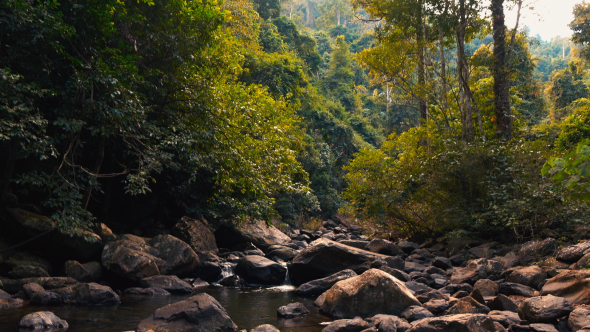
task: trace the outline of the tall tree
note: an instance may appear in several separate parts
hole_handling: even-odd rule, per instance
[[[494,57],[493,71],[494,83],[494,108],[496,125],[497,125],[496,137],[500,139],[508,141],[512,138],[512,123],[510,99],[509,66],[507,54],[505,17],[504,12],[504,0],[491,0],[492,25],[493,29],[494,47],[493,51]]]

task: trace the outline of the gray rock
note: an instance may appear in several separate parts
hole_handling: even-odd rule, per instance
[[[446,310],[444,314],[447,315],[465,314],[476,313],[486,314],[490,312],[490,309],[486,306],[480,303],[469,296],[467,296],[460,299],[449,302],[451,306]]]
[[[359,317],[355,317],[354,319],[345,319],[337,320],[333,322],[321,331],[323,332],[360,332],[371,327],[371,325]]]
[[[2,290],[0,290],[0,300],[6,300],[12,298],[12,296],[8,293]]]
[[[456,332],[496,332],[497,330],[493,320],[488,316],[481,314],[459,314],[447,316],[429,318],[416,322],[408,332],[447,332],[451,331]]]
[[[171,332],[180,331],[203,332],[233,332],[237,331],[237,327],[228,315],[225,309],[211,296],[205,293],[201,293],[182,301],[171,304],[156,310],[154,314],[140,323],[136,332],[146,332],[150,330],[157,332]]]
[[[417,244],[413,242],[402,240],[397,243],[397,245],[401,250],[407,254],[410,254],[413,250],[418,249],[420,249],[420,245]]]
[[[193,272],[200,263],[200,259],[193,249],[188,244],[173,236],[169,235],[160,235],[153,238],[149,244],[156,250],[151,254],[165,261],[165,265],[160,267],[160,274],[167,275],[187,275]]]
[[[479,279],[481,280],[477,280],[473,287],[475,289],[479,290],[479,291],[483,297],[488,297],[495,296],[498,294],[499,288],[498,284],[495,282],[488,279]]]
[[[395,256],[401,254],[402,250],[392,242],[382,239],[375,239],[367,243],[366,250],[377,253],[391,256]]]
[[[379,269],[393,276],[401,281],[406,282],[411,281],[411,279],[410,275],[398,269],[395,269],[388,266],[380,266]]]
[[[296,294],[304,296],[315,296],[319,295],[328,290],[336,283],[342,280],[357,276],[357,274],[352,270],[348,269],[336,273],[332,275],[325,278],[314,280],[303,284],[298,287],[295,292]]]
[[[356,316],[367,317],[377,314],[386,314],[399,315],[408,307],[414,305],[421,306],[420,302],[413,296],[411,292],[401,281],[382,271],[375,269],[371,269],[356,277],[351,278],[338,282],[329,290],[325,294],[325,299],[320,309],[324,313],[335,318],[351,318]]]
[[[51,312],[47,311],[42,311],[28,314],[22,318],[19,324],[20,327],[32,330],[59,329],[67,329],[69,326],[66,321],[61,319]]]
[[[452,266],[451,260],[445,257],[437,257],[433,260],[432,265],[439,268],[445,270],[453,267]]]
[[[367,319],[367,321],[373,324],[378,330],[378,332],[404,332],[411,328],[411,326],[408,322],[403,319],[393,315],[379,314]]]
[[[433,315],[437,315],[441,314],[448,309],[450,305],[449,305],[448,301],[447,301],[443,299],[433,299],[423,304],[422,307],[426,309],[432,313]]]
[[[522,245],[522,246],[517,255],[519,260],[519,265],[525,266],[529,265],[534,262],[540,260],[542,257],[553,254],[557,248],[557,243],[555,239],[551,238],[548,238],[541,241],[530,241]]]
[[[531,287],[515,283],[505,282],[500,284],[499,285],[499,292],[500,294],[509,295],[518,295],[527,297],[531,297],[535,295],[535,290]]]
[[[558,329],[556,329],[554,325],[550,324],[530,324],[529,327],[531,332],[559,332]]]
[[[70,277],[78,281],[83,282],[95,282],[99,281],[102,276],[102,271],[103,269],[100,263],[96,262],[90,262],[83,264],[72,260],[70,260],[65,262],[65,270],[66,276]]]
[[[325,239],[318,239],[312,243],[309,247],[304,249],[293,259],[289,268],[290,277],[293,284],[297,286],[309,281],[326,277],[343,270],[347,269],[351,269],[358,274],[363,272],[371,268],[373,262],[377,260],[387,261],[393,257],[390,256],[378,254],[345,245],[340,243]]]
[[[281,285],[284,281],[286,276],[287,270],[284,266],[261,256],[245,256],[239,260],[234,272],[249,284],[266,285]]]
[[[65,304],[86,305],[108,306],[113,305],[117,305],[121,303],[119,297],[110,287],[101,285],[94,283],[81,283],[76,285],[53,290],[53,292],[60,295]]]
[[[43,277],[41,278],[36,278],[14,279],[7,279],[3,280],[4,286],[4,290],[9,293],[16,293],[22,289],[25,284],[32,283],[37,283],[42,287],[47,290],[55,289],[78,284],[78,281],[68,277]]]
[[[160,271],[165,269],[166,263],[165,261],[147,252],[149,248],[145,243],[140,243],[132,241],[120,236],[119,240],[112,242],[106,244],[102,254],[102,264],[106,269],[127,279],[135,281],[148,277],[161,274]]]
[[[541,268],[537,266],[529,266],[527,267],[513,268],[508,277],[506,281],[524,285],[528,286],[532,288],[537,288],[547,277],[547,273]]]
[[[435,316],[430,311],[420,306],[411,306],[407,308],[401,313],[400,317],[405,319],[406,320],[411,323],[411,322]]]
[[[8,299],[0,299],[0,310],[9,310],[14,309],[21,308],[24,306],[24,302],[22,299],[18,298],[12,298]]]
[[[64,303],[64,301],[61,295],[51,291],[47,291],[43,290],[43,291],[34,292],[30,297],[30,301],[32,304],[48,306],[56,305],[60,305]]]
[[[279,248],[275,248],[272,250],[269,249],[268,253],[266,255],[262,254],[267,258],[271,259],[275,258],[278,258],[283,261],[289,261],[293,259],[298,253],[298,251],[294,249],[287,247],[282,247],[282,246]]]
[[[542,296],[534,297],[524,300],[519,307],[518,313],[521,318],[533,323],[555,323],[557,319],[569,315],[569,313],[573,311],[573,307],[566,299],[550,295]]]
[[[140,285],[145,288],[156,288],[163,289],[173,294],[192,294],[193,290],[192,286],[188,283],[180,279],[176,276],[167,276],[159,275],[146,278],[140,280]]]
[[[208,228],[205,220],[200,221],[185,216],[175,224],[170,233],[174,236],[188,244],[197,254],[205,252],[210,252],[216,254],[218,250],[215,237],[212,231]]]
[[[575,332],[587,326],[590,326],[590,310],[583,308],[575,308],[570,314],[568,320],[568,325],[571,330]]]
[[[26,295],[26,296],[30,298],[33,293],[38,292],[42,292],[46,290],[43,287],[36,283],[29,283],[24,285],[23,284],[23,289]]]
[[[356,240],[341,240],[337,242],[339,242],[345,245],[357,248],[363,250],[367,250],[367,246],[369,242],[370,241]]]
[[[520,324],[522,320],[516,312],[507,311],[503,311],[493,310],[487,315],[491,318],[496,322],[500,323],[502,326],[507,328],[511,326],[512,325],[516,325]]]
[[[567,247],[562,249],[557,252],[556,257],[559,260],[564,262],[571,263],[575,262],[582,258],[590,249],[590,241],[585,241],[578,244]]]
[[[277,311],[277,316],[281,318],[294,318],[303,316],[309,314],[309,311],[302,303],[298,302],[294,302],[296,303],[291,303],[285,306],[280,307]]]
[[[580,270],[578,271],[565,271],[547,281],[542,288],[541,295],[546,295],[550,294],[556,296],[562,297],[566,299],[571,303],[576,304],[590,304],[590,270]]]
[[[167,296],[171,295],[171,293],[163,289],[159,288],[147,288],[133,287],[125,290],[124,294],[128,295],[149,296]]]
[[[251,242],[257,247],[265,251],[272,245],[285,245],[291,242],[291,238],[273,226],[268,226],[264,220],[257,220],[250,222],[244,222],[234,227],[221,227],[214,232],[218,247],[230,248],[243,243]]]
[[[249,331],[252,332],[281,332],[277,328],[269,324],[265,324],[263,325],[257,326],[257,327]]]
[[[32,278],[43,277],[49,277],[48,272],[41,267],[37,266],[29,265],[21,265],[16,267],[8,273],[11,278],[16,279]]]
[[[518,310],[518,306],[509,298],[501,294],[500,294],[495,297],[488,303],[488,307],[492,310],[503,311],[517,312]]]

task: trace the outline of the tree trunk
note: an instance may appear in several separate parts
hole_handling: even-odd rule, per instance
[[[441,25],[439,28],[439,48],[441,68],[441,110],[445,120],[445,125],[447,132],[450,132],[450,125],[449,120],[446,113],[448,108],[447,95],[446,69],[446,60],[444,52],[444,42],[443,29]]]
[[[491,6],[493,31],[494,47],[493,51],[494,55],[493,73],[494,81],[494,110],[497,124],[496,137],[506,141],[511,139],[512,131],[511,115],[510,96],[508,74],[508,66],[506,52],[506,33],[505,18],[503,8],[503,4],[504,0],[491,0]]]
[[[425,91],[426,77],[425,50],[424,48],[425,38],[423,16],[422,3],[420,3],[420,11],[418,14],[419,20],[417,30],[417,41],[419,57],[418,75],[419,91]],[[419,107],[420,111],[420,118],[424,125],[426,125],[427,115],[427,104],[425,98],[424,93],[420,93]]]
[[[471,89],[468,87],[470,74],[465,53],[465,37],[467,25],[466,15],[465,0],[459,0],[459,24],[456,30],[457,48],[457,70],[459,78],[461,112],[462,116],[462,126],[463,130],[462,139],[468,142],[472,142],[475,137],[473,122],[473,115]]]

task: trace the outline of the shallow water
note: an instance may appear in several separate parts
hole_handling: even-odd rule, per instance
[[[270,324],[275,326],[283,332],[320,332],[325,326],[319,324],[330,320],[326,317],[321,315],[313,305],[313,298],[304,298],[295,295],[291,287],[281,287],[262,289],[232,289],[231,288],[207,288],[202,291],[214,296],[226,310],[239,329],[245,329],[249,330],[261,324]],[[80,332],[84,331],[105,332],[134,331],[140,321],[153,314],[155,310],[166,305],[185,299],[190,296],[163,296],[155,297],[121,296],[121,305],[113,307],[46,307],[29,305],[21,309],[11,310],[0,310],[0,332],[22,332],[31,330],[19,330],[18,325],[21,318],[26,314],[38,311],[52,311],[59,317],[66,320],[69,324],[68,332]],[[301,302],[310,310],[310,314],[300,319],[278,319],[276,313],[277,308],[292,302]]]

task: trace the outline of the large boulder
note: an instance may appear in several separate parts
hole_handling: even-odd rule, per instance
[[[527,297],[531,297],[536,295],[536,290],[528,286],[515,283],[505,282],[500,284],[499,285],[499,293],[506,295],[514,295]]]
[[[569,263],[573,263],[577,261],[582,258],[585,254],[590,252],[590,241],[585,241],[575,245],[569,246],[562,249],[557,252],[556,258],[561,261]]]
[[[41,330],[66,329],[69,327],[68,323],[58,317],[53,313],[48,311],[44,311],[42,312],[35,312],[27,315],[22,318],[19,324],[20,327],[25,329],[32,330]]]
[[[121,235],[117,241],[107,243],[104,248],[102,255],[102,264],[106,269],[132,281],[137,281],[144,278],[156,275],[165,275],[170,274],[183,275],[189,274],[195,270],[200,263],[198,255],[193,251],[189,245],[175,237],[168,235],[161,235],[154,238],[147,242],[143,239],[130,235]]]
[[[195,252],[188,244],[173,236],[169,235],[160,235],[153,238],[149,243],[155,250],[153,255],[165,261],[164,268],[160,270],[160,274],[169,275],[186,275],[192,272],[200,263],[198,255]]]
[[[384,314],[399,315],[407,308],[413,305],[421,306],[421,304],[414,296],[410,290],[400,281],[389,274],[377,269],[371,269],[356,277],[354,277],[338,282],[325,293],[325,299],[320,309],[324,313],[334,318],[352,318],[357,316],[368,317],[378,314]]]
[[[547,272],[541,268],[537,266],[529,266],[527,267],[523,267],[513,268],[507,280],[507,281],[524,285],[537,289],[540,284],[546,280],[547,276]]]
[[[255,255],[251,255],[249,256],[245,256],[241,258],[235,268],[235,273],[238,275],[249,284],[266,285],[281,285],[284,281],[286,276],[287,270],[284,266],[264,257]]]
[[[407,332],[447,332],[451,331],[456,332],[496,332],[497,330],[493,320],[488,316],[481,314],[459,314],[453,315],[439,317],[427,318],[416,322]]]
[[[450,282],[452,284],[458,284],[467,283],[473,285],[478,280],[487,278],[498,277],[503,270],[501,263],[492,259],[479,258],[481,259],[470,260],[464,268],[457,268],[451,277]]]
[[[216,240],[219,247],[230,248],[242,244],[250,242],[254,244],[255,246],[264,250],[273,245],[284,245],[291,242],[291,238],[273,226],[268,226],[264,220],[258,220],[253,222],[244,222],[234,227],[220,227],[215,233]]]
[[[148,245],[136,242],[126,239],[120,239],[116,241],[108,243],[104,248],[102,255],[102,264],[106,269],[132,281],[137,281],[146,277],[160,274],[160,270],[165,268],[166,262],[159,258],[148,253]]]
[[[543,295],[552,295],[562,297],[569,301],[571,304],[590,304],[590,270],[576,270],[574,271],[565,271],[548,280],[542,288],[541,293]]]
[[[96,234],[85,230],[75,229],[64,231],[57,228],[55,221],[51,221],[48,217],[18,208],[8,208],[0,210],[0,222],[4,234],[11,234],[11,239],[17,242],[22,242],[47,232],[52,233],[47,236],[42,236],[27,245],[36,253],[47,258],[59,257],[67,259],[76,259],[86,261],[99,257],[103,246],[102,239]]]
[[[361,332],[366,330],[372,326],[369,323],[359,317],[356,317],[352,319],[345,319],[337,320],[331,323],[325,328],[321,332]]]
[[[393,243],[387,240],[383,239],[375,239],[367,243],[366,250],[377,253],[391,256],[400,255],[403,251]]]
[[[56,289],[52,291],[60,296],[65,304],[86,305],[97,305],[102,306],[117,305],[121,303],[119,297],[110,287],[101,285],[94,283],[80,283],[80,284],[73,286]]]
[[[557,322],[557,319],[567,316],[573,311],[574,307],[565,299],[551,295],[543,296],[534,297],[524,300],[519,307],[518,312],[520,317],[524,320],[534,323],[553,323]]]
[[[348,269],[336,273],[332,275],[325,278],[314,280],[303,284],[298,287],[294,292],[298,295],[307,296],[317,296],[323,293],[328,290],[336,283],[342,280],[345,280],[358,275],[352,270]]]
[[[268,251],[265,256],[265,257],[270,259],[273,260],[279,259],[286,262],[292,260],[298,253],[298,251],[292,248],[282,246],[278,246],[274,245],[270,247],[269,247]]]
[[[280,332],[280,330],[273,326],[269,324],[264,324],[259,326],[258,326],[251,330],[249,331],[252,332]]]
[[[411,326],[408,322],[403,319],[393,315],[379,314],[367,319],[367,321],[373,324],[377,328],[379,332],[394,332],[398,331],[400,332],[404,332],[411,328]]]
[[[590,326],[590,310],[583,308],[575,308],[570,314],[568,318],[568,324],[569,328],[573,331],[577,331],[587,326]]]
[[[154,276],[145,278],[140,281],[141,286],[145,288],[154,288],[163,289],[170,293],[177,294],[193,294],[193,287],[188,283],[180,279],[176,276],[170,276],[158,275]]]
[[[358,274],[363,272],[373,267],[377,262],[380,267],[383,263],[387,265],[391,264],[395,268],[399,268],[398,257],[394,257],[375,253],[363,250],[326,239],[320,238],[299,253],[292,261],[289,270],[291,280],[294,285],[300,285],[306,282],[327,277],[337,272],[347,269],[352,269]]]
[[[309,314],[309,310],[301,303],[300,302],[296,302],[294,303],[289,303],[288,305],[280,307],[277,311],[277,316],[283,318],[294,318],[303,316]]]
[[[530,241],[522,245],[521,249],[519,250],[517,255],[518,257],[519,265],[525,266],[529,265],[534,262],[539,260],[545,256],[553,254],[557,248],[557,243],[555,239],[551,238],[547,238],[541,241]]]
[[[96,262],[90,262],[83,264],[73,260],[65,261],[65,265],[64,267],[66,275],[67,276],[81,282],[97,282],[102,276],[103,269],[100,263]]]
[[[170,234],[185,242],[197,253],[201,253],[210,252],[216,254],[218,250],[214,234],[208,227],[205,220],[201,221],[194,219],[185,216],[181,218],[171,230]]]
[[[237,327],[228,315],[225,309],[211,296],[205,293],[201,293],[182,301],[171,304],[156,310],[154,314],[140,323],[136,332],[146,332],[151,330],[155,332],[233,332],[237,331]]]

